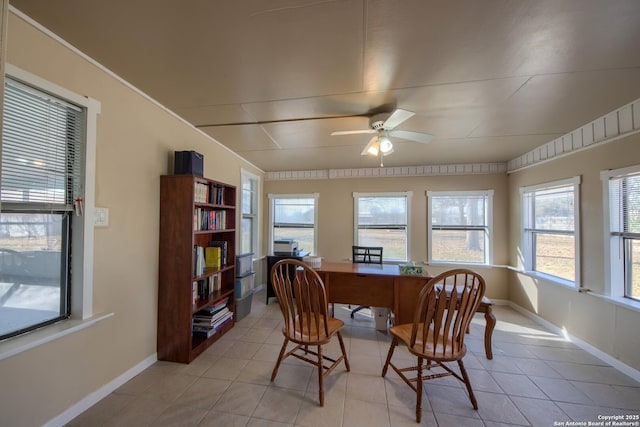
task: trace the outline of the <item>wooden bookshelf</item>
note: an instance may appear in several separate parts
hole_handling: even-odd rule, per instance
[[[234,326],[233,317],[215,330],[209,338],[193,333],[193,317],[195,313],[211,308],[223,299],[228,298],[227,306],[231,312],[235,312],[235,257],[236,223],[236,187],[194,175],[166,175],[161,177],[159,248],[159,276],[157,354],[158,360],[189,363]],[[226,264],[213,267],[204,267],[197,271],[197,247],[207,248],[212,241],[226,242]],[[206,284],[213,283],[213,275],[217,275],[219,289],[207,290]],[[201,289],[194,295],[194,283],[202,283]]]

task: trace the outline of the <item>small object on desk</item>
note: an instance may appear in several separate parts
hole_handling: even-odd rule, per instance
[[[423,266],[417,265],[414,263],[411,263],[407,264],[403,264],[399,265],[401,275],[415,275],[419,276],[424,274],[424,270]]]
[[[304,262],[312,268],[316,269],[321,268],[322,257],[312,256],[306,256],[304,257],[303,258],[303,262]]]

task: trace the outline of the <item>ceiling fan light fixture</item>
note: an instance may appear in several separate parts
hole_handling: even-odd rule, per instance
[[[369,142],[365,147],[361,154],[362,155],[369,155],[376,156],[378,155],[380,150],[380,146],[377,138],[372,138]]]
[[[385,138],[384,136],[379,138],[379,147],[381,152],[385,155],[387,155],[393,152],[393,145],[390,140],[386,137]]]

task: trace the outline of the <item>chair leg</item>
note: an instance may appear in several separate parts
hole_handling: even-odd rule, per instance
[[[472,389],[468,374],[465,368],[462,360],[458,360],[458,364],[465,383],[471,402],[475,410],[478,410],[478,405]]]
[[[386,374],[393,354],[394,350],[398,343],[398,339],[394,336],[394,337],[390,346],[385,364],[384,364],[382,372],[382,377],[385,377]]]
[[[350,369],[350,366],[346,352],[346,351],[342,335],[340,331],[337,331],[337,334],[342,353],[344,358],[344,362],[346,367],[346,369],[349,373]]]
[[[280,353],[273,371],[272,373],[271,380],[273,382],[276,376],[279,369],[279,367],[283,359],[287,346],[289,340],[285,336],[284,340]]]
[[[419,357],[418,356],[417,365],[416,390],[416,422],[420,424],[421,418],[422,391],[423,383],[422,376],[423,362],[423,358]]]
[[[323,377],[324,379],[323,365],[322,346],[318,345],[317,349],[318,357],[318,366],[319,388],[319,396],[320,406],[324,406],[324,398]]]

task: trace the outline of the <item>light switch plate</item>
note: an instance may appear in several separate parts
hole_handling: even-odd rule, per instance
[[[100,207],[96,207],[94,213],[95,211],[94,220],[94,225],[97,227],[107,227],[109,224],[109,210],[108,208]]]

